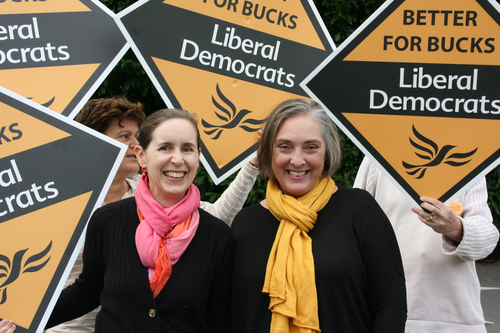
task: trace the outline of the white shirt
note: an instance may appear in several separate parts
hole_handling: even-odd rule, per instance
[[[412,205],[380,170],[365,157],[358,172],[354,185],[371,193],[387,215],[393,226],[401,251],[407,284],[408,316],[405,333],[486,333],[480,299],[480,286],[475,267],[475,261],[484,258],[494,250],[499,236],[498,229],[493,225],[491,213],[487,204],[487,191],[485,178],[481,179],[457,199],[463,206],[463,212],[459,217],[462,221],[464,233],[462,241],[456,246],[452,240],[447,237],[437,233],[420,221],[411,210]]]

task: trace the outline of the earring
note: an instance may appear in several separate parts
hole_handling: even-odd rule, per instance
[[[141,167],[142,173],[143,176],[147,176],[147,168],[145,167]]]

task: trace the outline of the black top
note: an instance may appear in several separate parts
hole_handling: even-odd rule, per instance
[[[74,284],[64,289],[49,320],[47,328],[78,317],[102,304],[102,310],[97,314],[95,332],[118,333],[131,332],[177,332],[181,333],[202,332],[230,332],[230,308],[231,274],[235,243],[231,230],[226,224],[201,209],[199,226],[190,244],[178,262],[173,266],[172,275],[156,299],[151,291],[146,268],[141,263],[135,244],[135,232],[139,222],[136,209],[135,198],[129,198],[105,206],[97,210],[92,217],[87,232],[83,256],[84,266],[81,274]]]
[[[320,328],[323,333],[359,333],[370,332],[391,333],[404,332],[407,311],[405,282],[402,263],[397,242],[391,224],[372,196],[363,190],[339,187],[338,191],[333,194],[329,202],[318,214],[318,218],[314,228],[308,233],[312,240],[318,301]],[[269,332],[271,316],[269,308],[269,296],[262,293],[267,262],[280,222],[263,206],[257,204],[239,212],[232,223],[237,245],[233,273],[232,332],[241,333],[264,333]]]

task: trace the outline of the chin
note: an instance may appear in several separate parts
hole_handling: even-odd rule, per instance
[[[291,188],[288,190],[282,192],[296,198],[308,193],[312,188],[306,188],[303,187],[299,188]]]
[[[129,173],[134,173],[139,171],[140,169],[139,165],[137,164],[139,163],[134,163],[136,164],[130,164],[127,166],[127,170],[131,172]]]

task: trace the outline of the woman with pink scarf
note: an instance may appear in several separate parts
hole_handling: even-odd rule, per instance
[[[138,137],[139,145],[135,149],[138,161],[143,170],[135,196],[106,205],[95,212],[89,224],[84,249],[84,267],[79,279],[63,291],[46,327],[53,326],[80,316],[101,305],[101,309],[96,319],[95,332],[230,332],[230,304],[231,274],[235,243],[230,229],[225,223],[200,209],[200,193],[193,183],[199,163],[200,139],[196,121],[188,111],[167,109],[158,111],[149,117],[142,126]]]

